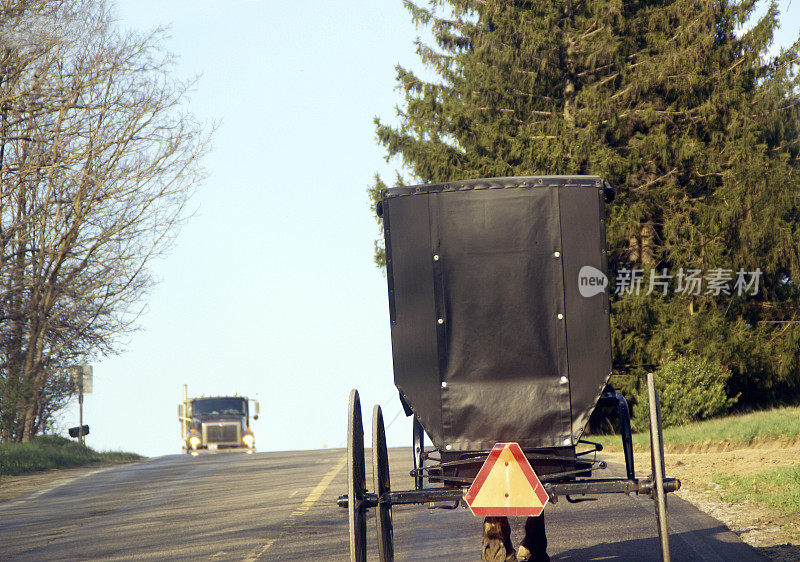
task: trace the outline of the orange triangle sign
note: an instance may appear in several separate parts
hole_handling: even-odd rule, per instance
[[[550,498],[517,443],[496,443],[465,496],[466,502],[475,516],[539,516]]]

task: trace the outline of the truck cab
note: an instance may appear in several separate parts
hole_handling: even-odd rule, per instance
[[[204,452],[216,452],[222,450],[241,450],[251,454],[255,449],[255,438],[250,425],[250,402],[253,402],[253,419],[258,419],[258,402],[242,396],[229,396],[199,397],[185,400],[179,407],[179,417],[182,423],[183,452],[195,455]]]

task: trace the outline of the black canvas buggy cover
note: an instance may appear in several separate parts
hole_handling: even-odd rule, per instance
[[[573,446],[578,441],[611,372],[611,357],[604,219],[604,196],[611,191],[607,183],[595,176],[546,176],[498,178],[384,189],[378,208],[384,223],[395,383],[407,407],[415,414],[439,451],[479,451],[491,449],[496,442],[518,442],[524,449]]]

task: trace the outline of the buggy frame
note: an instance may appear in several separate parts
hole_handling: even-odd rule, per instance
[[[610,373],[609,293],[605,285],[587,297],[578,281],[587,269],[606,275],[604,202],[614,198],[610,186],[597,176],[536,176],[477,180],[383,190],[377,211],[384,219],[395,379],[406,414],[413,416],[412,446],[414,490],[391,490],[384,421],[380,406],[374,406],[372,421],[372,460],[374,491],[366,489],[363,428],[359,393],[352,389],[348,405],[347,492],[337,503],[348,510],[351,561],[366,561],[366,511],[376,509],[378,555],[381,561],[394,560],[392,506],[422,503],[451,510],[465,503],[465,495],[496,442],[518,442],[552,503],[563,497],[571,504],[589,499],[585,496],[612,493],[649,495],[653,498],[663,560],[669,560],[666,494],[680,488],[678,479],[666,478],[659,400],[652,373],[647,376],[652,474],[641,479],[636,477],[628,403],[608,382]],[[619,414],[626,478],[595,478],[592,473],[607,467],[596,455],[603,446],[581,438],[590,415],[598,405],[614,406]],[[425,434],[431,438],[434,450],[425,450]]]

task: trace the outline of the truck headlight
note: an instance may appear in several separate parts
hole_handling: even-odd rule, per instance
[[[253,447],[254,445],[254,435],[252,434],[245,434],[242,439],[245,444],[249,447]]]
[[[191,435],[189,439],[189,443],[192,448],[195,449],[200,445],[201,439],[196,435]]]

